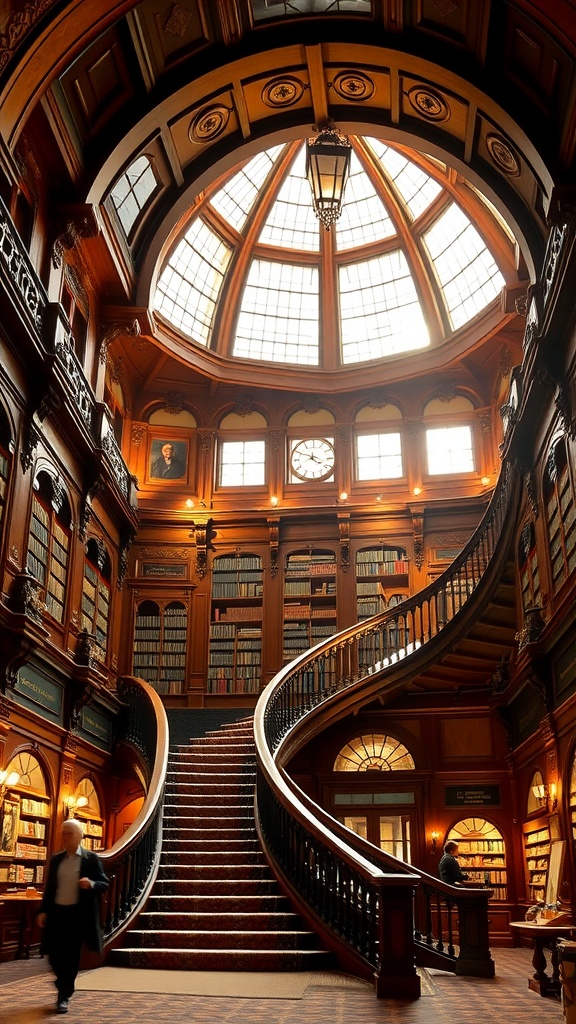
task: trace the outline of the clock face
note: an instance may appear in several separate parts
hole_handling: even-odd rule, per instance
[[[332,475],[335,459],[334,447],[331,442],[324,438],[308,438],[296,442],[293,447],[290,458],[291,469],[294,475],[303,480],[322,480]]]

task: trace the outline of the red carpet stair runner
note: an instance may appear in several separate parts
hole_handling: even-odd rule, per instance
[[[110,965],[166,969],[239,971],[286,971],[319,970],[334,966],[329,954],[319,949],[317,936],[305,928],[280,891],[260,849],[255,828],[253,805],[255,754],[251,719],[226,726],[170,753],[168,769],[163,829],[163,841],[159,874],[145,909],[124,939],[125,947],[111,951]]]

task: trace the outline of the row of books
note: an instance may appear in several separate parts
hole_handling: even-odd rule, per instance
[[[239,607],[229,606],[223,610],[217,607],[213,610],[215,621],[248,621],[252,620],[256,621],[262,619],[262,608],[257,606]]]
[[[408,561],[399,559],[391,562],[358,563],[356,567],[356,572],[358,576],[374,576],[400,574],[404,574],[408,573]]]
[[[49,817],[49,804],[48,800],[44,801],[31,799],[27,797],[22,797],[20,805],[20,812],[24,814],[37,815],[43,817]]]
[[[263,594],[263,586],[261,582],[257,583],[226,583],[214,582],[212,590],[212,598],[215,599],[242,597],[261,597]]]
[[[19,842],[17,840],[15,848],[15,855],[16,859],[42,860],[46,860],[46,847],[41,845]]]
[[[213,571],[223,571],[232,570],[236,571],[247,570],[257,570],[262,568],[262,560],[259,556],[245,555],[239,555],[235,556],[220,556],[215,559],[213,565]]]
[[[45,823],[37,820],[35,821],[29,821],[21,819],[19,823],[19,836],[26,838],[30,837],[42,839],[45,838],[46,828]]]
[[[208,680],[207,688],[209,693],[225,694],[244,693],[258,693],[260,688],[259,679],[251,679],[237,678],[233,679],[219,678]]]
[[[358,552],[356,556],[357,563],[384,562],[394,562],[399,559],[404,559],[407,555],[402,549],[394,548],[380,548],[376,549],[365,549]]]

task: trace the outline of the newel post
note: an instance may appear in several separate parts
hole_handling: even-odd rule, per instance
[[[379,998],[416,999],[421,996],[421,985],[420,978],[416,972],[414,942],[414,898],[419,876],[405,875],[385,877],[379,887],[378,944],[378,967],[375,975],[376,993]]]
[[[455,963],[455,974],[461,975],[492,978],[495,974],[495,966],[490,953],[489,940],[488,899],[493,895],[492,890],[468,890],[465,895],[456,897],[459,922],[458,926],[460,951]]]

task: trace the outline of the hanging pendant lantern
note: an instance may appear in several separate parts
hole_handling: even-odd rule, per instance
[[[331,120],[319,128],[315,137],[306,140],[306,174],[311,188],[314,212],[328,231],[341,215],[345,187],[349,174],[352,149],[349,139],[338,132]]]

